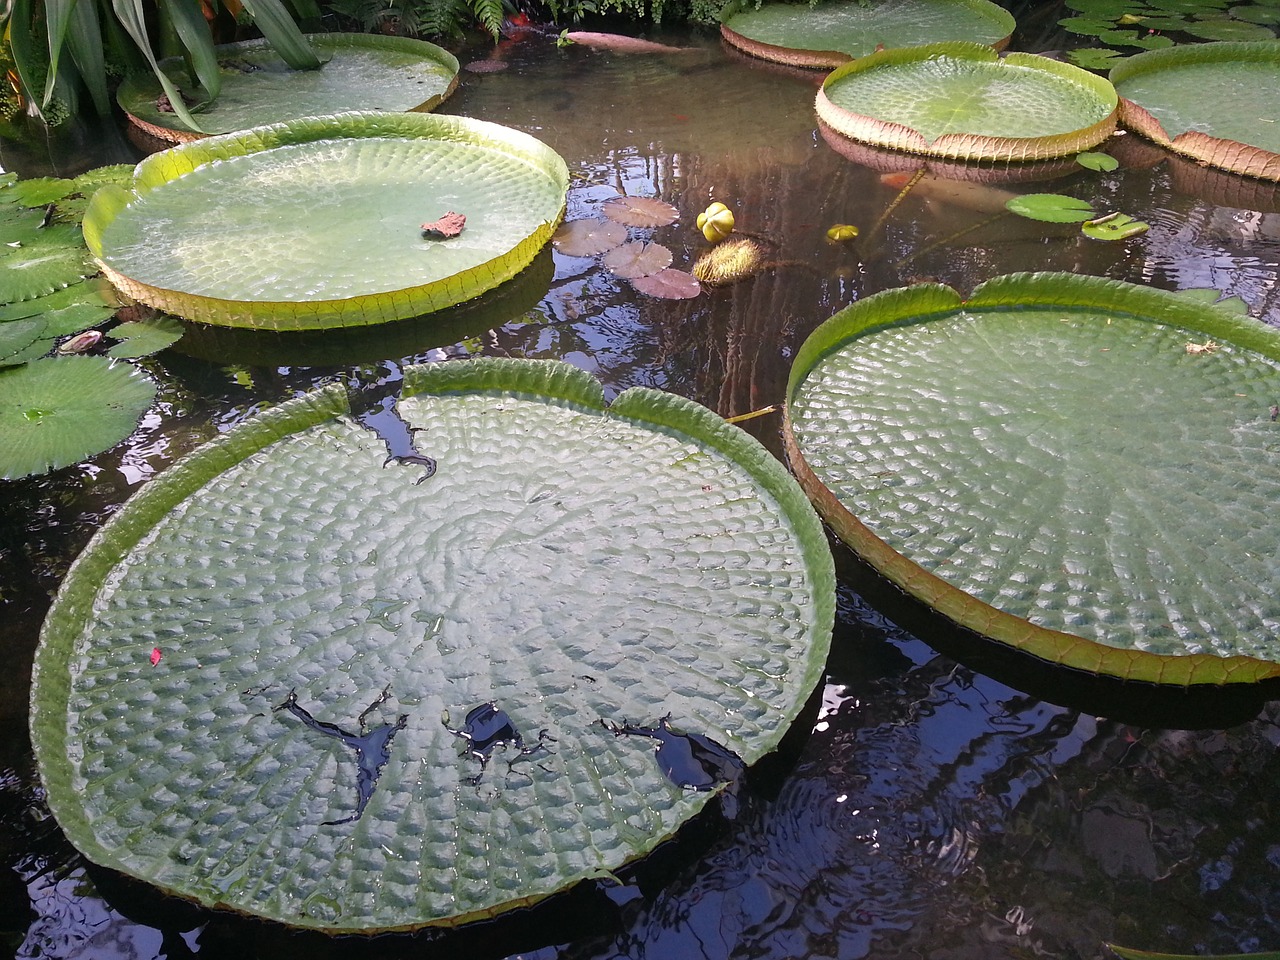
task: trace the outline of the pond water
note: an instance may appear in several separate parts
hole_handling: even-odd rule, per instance
[[[658,387],[696,400],[729,418],[781,401],[792,352],[815,326],[849,301],[921,278],[967,289],[999,273],[1048,268],[1174,288],[1213,287],[1241,297],[1264,321],[1280,325],[1280,194],[1272,187],[1211,173],[1123,136],[1111,145],[1126,166],[1110,175],[1068,166],[1056,178],[1032,185],[922,184],[887,215],[898,180],[840,155],[817,129],[812,102],[821,77],[735,56],[713,35],[670,33],[662,39],[694,48],[682,54],[629,56],[581,46],[558,48],[551,33],[460,52],[460,59],[502,59],[502,72],[468,73],[445,111],[503,123],[542,138],[565,157],[574,176],[567,219],[590,216],[616,194],[659,197],[681,209],[676,225],[631,233],[667,244],[684,270],[707,247],[692,222],[713,199],[730,205],[741,228],[765,239],[769,263],[757,276],[684,302],[646,298],[590,260],[543,254],[527,280],[476,307],[350,335],[242,336],[204,332],[146,363],[161,385],[160,399],[128,443],[82,466],[0,488],[0,637],[8,662],[0,686],[0,948],[25,958],[293,957],[760,958],[1102,958],[1105,940],[1157,950],[1228,953],[1280,948],[1280,815],[1273,815],[1280,767],[1280,709],[1255,703],[1223,705],[1049,676],[1034,664],[990,655],[929,617],[842,553],[837,635],[818,707],[777,764],[753,776],[734,822],[707,817],[618,886],[578,890],[564,902],[452,934],[332,941],[184,907],[89,867],[62,837],[42,802],[25,727],[29,667],[41,620],[66,568],[97,527],[142,483],[204,440],[260,409],[334,378],[371,391],[397,383],[403,364],[473,354],[567,359],[599,376],[611,395],[634,384]],[[1005,191],[1065,192],[1151,223],[1148,234],[1116,244],[1085,239],[1077,229],[998,217]],[[138,158],[141,150],[113,126],[3,151],[3,166],[31,176]],[[772,450],[780,450],[776,414],[743,423]],[[841,222],[862,228],[856,243],[828,244],[826,229]]]

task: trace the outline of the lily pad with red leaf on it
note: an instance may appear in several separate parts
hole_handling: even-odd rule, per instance
[[[618,223],[635,227],[654,227],[668,225],[678,219],[679,213],[675,207],[663,201],[647,197],[634,197],[618,196],[603,202],[601,209],[605,216]]]
[[[649,276],[633,278],[631,282],[635,289],[646,295],[669,299],[688,299],[696,297],[701,293],[702,287],[698,279],[688,272],[671,268],[667,268]]]
[[[607,253],[603,260],[604,267],[617,276],[633,280],[653,275],[669,267],[673,258],[671,251],[666,247],[656,243],[633,240],[620,245]]]
[[[422,224],[422,231],[426,237],[436,239],[446,239],[456,237],[460,235],[465,226],[466,219],[465,215],[450,211],[441,216],[438,220]]]

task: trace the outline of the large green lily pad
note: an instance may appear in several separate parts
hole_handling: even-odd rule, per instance
[[[1069,155],[1091,148],[1111,135],[1116,125],[1117,97],[1109,82],[1076,67],[1035,55],[1015,53],[1002,58],[990,47],[958,42],[878,52],[835,69],[825,80],[816,100],[817,115],[831,128],[852,140],[916,154],[966,160],[1032,161]]]
[[[436,108],[456,88],[459,65],[454,55],[436,45],[415,39],[361,34],[314,34],[307,37],[324,63],[318,70],[293,70],[264,39],[222,45],[215,49],[222,83],[218,96],[211,100],[189,84],[186,68],[180,57],[162,61],[161,67],[175,84],[193,97],[192,113],[201,131],[190,131],[176,114],[159,106],[164,93],[154,73],[136,74],[124,80],[117,93],[117,101],[134,123],[155,137],[180,143],[206,135],[232,132],[307,116],[326,115],[352,110],[425,111]]]
[[[552,235],[564,212],[568,169],[553,149],[525,134],[489,122],[429,114],[350,113],[295,121],[188,143],[145,159],[137,168],[134,190],[106,187],[96,193],[84,221],[85,239],[107,276],[128,296],[184,318],[212,324],[270,329],[304,329],[367,324],[413,316],[465,301],[501,284],[525,267]],[[462,234],[446,240],[428,236],[421,227],[451,211],[467,218]]]
[[[599,382],[559,361],[477,360],[409,367],[397,410],[436,465],[390,460],[383,439],[348,416],[344,393],[335,386],[288,402],[216,439],[147,485],[106,524],[73,566],[49,614],[35,659],[31,733],[49,804],[70,840],[91,859],[194,901],[331,932],[405,929],[484,918],[617,868],[668,838],[713,795],[674,785],[660,771],[651,739],[616,736],[603,722],[671,726],[718,740],[749,764],[775,748],[822,676],[834,613],[834,574],[822,527],[797,484],[760,444],[696,404],[649,389],[626,390],[607,408]],[[490,703],[509,717],[529,754],[510,743],[484,769],[458,731],[471,711]],[[352,734],[397,728],[360,816],[357,750],[307,723],[292,706]]]
[[[1193,298],[1095,278],[1062,274],[1025,274],[999,278],[980,286],[967,302],[947,286],[925,285],[875,295],[842,311],[813,333],[798,355],[789,387],[786,434],[793,467],[821,513],[849,545],[894,582],[963,626],[1052,662],[1112,676],[1170,684],[1246,683],[1280,675],[1280,528],[1274,507],[1280,470],[1280,332],[1231,310]]]
[[[1267,180],[1280,181],[1280,41],[1203,43],[1147,52],[1130,58],[1110,71],[1110,78],[1121,98],[1121,120],[1125,125],[1167,148],[1219,168]]]
[[[1014,18],[1002,7],[987,0],[830,0],[818,4],[778,2],[764,4],[742,3],[726,11],[721,23],[722,36],[732,45],[752,55],[777,62],[806,67],[834,67],[882,48],[898,48],[960,39],[1003,49],[1015,27]]]

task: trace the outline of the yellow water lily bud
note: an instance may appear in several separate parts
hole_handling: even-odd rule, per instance
[[[720,202],[714,202],[701,214],[697,218],[696,224],[708,241],[715,244],[727,237],[733,230],[735,222],[733,213],[726,205]]]
[[[827,230],[826,235],[828,241],[833,242],[842,242],[854,239],[860,234],[857,226],[846,224],[835,224]]]

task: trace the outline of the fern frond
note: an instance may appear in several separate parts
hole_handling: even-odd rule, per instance
[[[481,24],[492,36],[495,42],[499,40],[504,13],[503,0],[472,0],[472,11]]]

